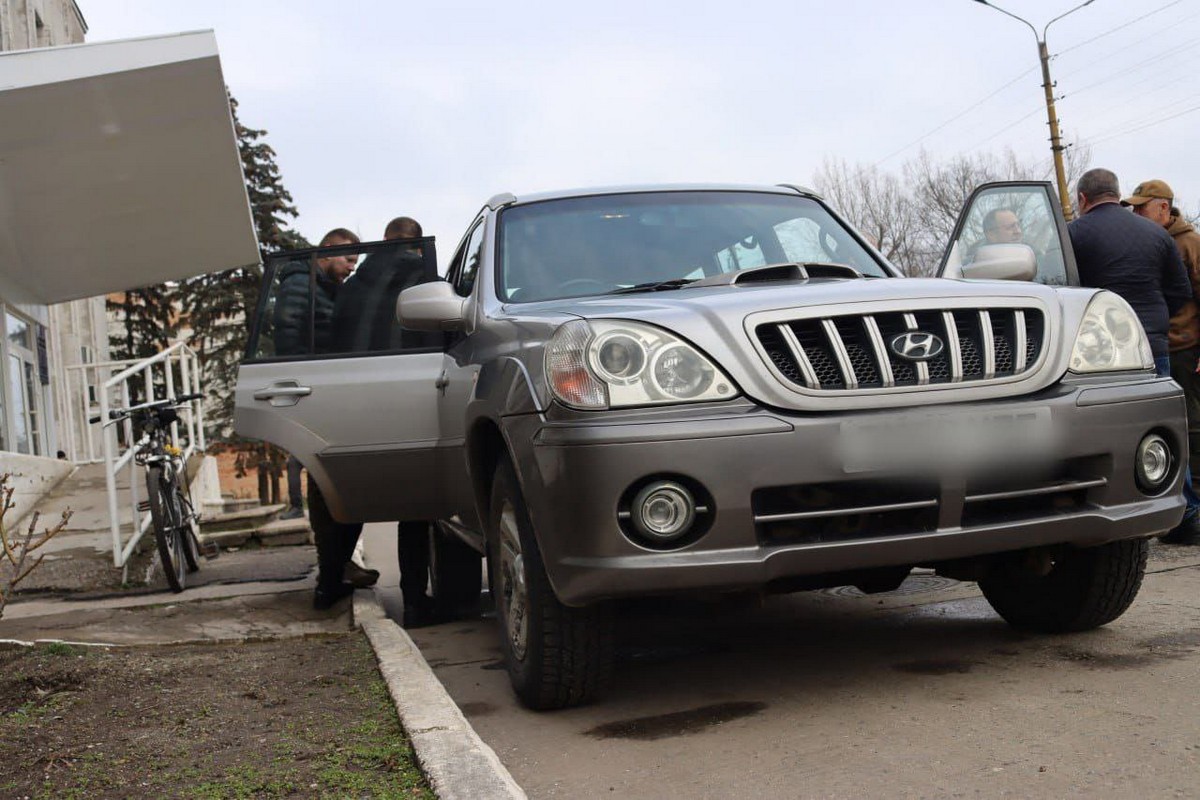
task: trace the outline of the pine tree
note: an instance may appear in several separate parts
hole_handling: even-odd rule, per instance
[[[109,333],[110,355],[113,360],[139,360],[153,356],[170,345],[178,331],[178,319],[174,305],[177,299],[178,285],[173,283],[165,283],[108,296],[106,306],[110,317],[122,327],[120,333]],[[141,402],[142,385],[136,381],[130,383],[131,402]]]
[[[260,502],[279,502],[279,483],[285,456],[277,449],[265,443],[243,439],[233,431],[234,390],[238,368],[246,346],[250,324],[258,302],[263,271],[260,265],[201,275],[183,283],[183,311],[193,336],[192,345],[201,358],[205,391],[209,398],[205,408],[208,439],[219,448],[237,453],[236,463],[240,475],[255,467],[259,474]],[[267,130],[248,128],[239,121],[237,101],[230,94],[229,99],[253,219],[263,262],[269,253],[311,246],[301,235],[287,226],[298,214],[291,195],[284,186],[274,151],[265,141]]]

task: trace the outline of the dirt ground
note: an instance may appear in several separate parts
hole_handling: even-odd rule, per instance
[[[26,798],[266,798],[291,797],[432,798],[401,728],[368,644],[359,632],[315,638],[214,645],[116,649],[86,648],[57,644],[34,647],[0,646],[0,796]]]

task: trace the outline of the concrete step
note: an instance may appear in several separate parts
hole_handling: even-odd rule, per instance
[[[272,521],[283,511],[288,507],[283,504],[258,506],[234,511],[205,515],[201,519],[201,530],[205,533],[219,533],[227,531],[235,531],[244,528],[255,528]]]
[[[304,545],[314,543],[313,535],[306,517],[292,520],[275,520],[256,527],[249,526],[213,532],[205,532],[201,537],[206,540],[216,542],[219,547],[224,548],[242,547],[250,545],[256,545],[264,547]]]
[[[259,501],[255,498],[241,498],[223,497],[220,502],[210,501],[205,503],[205,511],[211,514],[222,514],[245,510],[256,507],[260,505]]]

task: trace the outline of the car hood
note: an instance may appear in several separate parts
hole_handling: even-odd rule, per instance
[[[837,395],[839,407],[863,408],[911,405],[916,399],[911,394],[877,391],[870,397],[850,397],[844,392],[823,391],[820,398],[807,398],[781,383],[770,371],[766,356],[756,345],[752,330],[759,317],[780,319],[889,311],[1018,304],[1042,308],[1046,321],[1045,363],[1034,377],[1005,386],[991,386],[985,395],[958,386],[941,391],[924,391],[921,402],[961,400],[1008,396],[1042,389],[1063,375],[1068,365],[1063,330],[1069,330],[1072,338],[1094,289],[1053,288],[1026,282],[898,278],[882,279],[815,279],[804,281],[697,287],[622,295],[593,296],[505,306],[505,310],[514,317],[545,320],[570,318],[635,320],[668,329],[700,348],[751,398],[768,405],[800,409],[830,409],[830,400]]]

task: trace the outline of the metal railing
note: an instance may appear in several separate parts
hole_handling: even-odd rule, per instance
[[[147,359],[83,364],[67,367],[67,395],[73,398],[72,387],[79,387],[79,402],[73,404],[65,430],[69,457],[76,464],[104,463],[114,566],[125,567],[129,557],[151,524],[150,514],[139,510],[142,475],[134,460],[137,441],[130,418],[110,426],[88,425],[88,418],[97,415],[107,421],[112,406],[128,407],[134,404],[135,386],[140,383],[141,395],[136,402],[144,402],[201,392],[200,367],[196,353],[181,341]],[[168,440],[181,449],[184,463],[196,452],[206,449],[202,401],[194,399],[181,407],[181,422],[171,423]],[[128,469],[128,488],[133,533],[127,542],[122,542],[117,477],[122,469]],[[180,425],[185,428],[186,444],[180,442]],[[97,451],[97,437],[100,441],[99,455]]]

